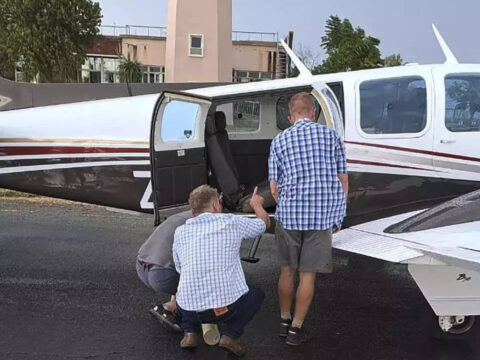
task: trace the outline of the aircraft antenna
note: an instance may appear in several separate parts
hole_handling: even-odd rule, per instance
[[[457,64],[459,63],[457,59],[447,44],[435,25],[433,23],[432,26],[434,33],[441,48],[446,58],[445,64]]]
[[[312,75],[310,71],[297,56],[289,46],[281,39],[280,40],[281,44],[294,64],[295,66],[299,71],[299,77],[311,77]]]

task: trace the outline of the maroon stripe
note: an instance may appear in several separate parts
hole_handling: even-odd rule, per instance
[[[65,147],[47,147],[36,146],[32,147],[0,147],[0,155],[36,155],[59,154],[73,154],[80,153],[78,154],[95,153],[149,153],[149,150],[144,148],[122,148],[100,147],[75,147],[71,146]]]
[[[347,160],[347,163],[356,164],[369,165],[378,166],[391,167],[396,168],[411,169],[427,171],[433,171],[433,170],[414,167],[413,167],[398,165],[383,163],[367,161],[353,160]]]
[[[444,153],[425,150],[407,148],[387,145],[379,144],[365,143],[359,142],[345,141],[345,143],[352,144],[368,146],[395,150],[409,152],[414,153],[418,153],[435,156],[465,160],[471,161],[480,162],[480,158]]]

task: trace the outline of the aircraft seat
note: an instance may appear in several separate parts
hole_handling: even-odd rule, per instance
[[[251,186],[247,189],[239,183],[239,175],[230,146],[228,134],[226,130],[226,117],[224,112],[220,111],[216,111],[213,115],[208,115],[206,122],[206,144],[209,168],[213,176],[210,180],[223,194],[224,203],[227,208],[233,211],[252,212],[252,210],[248,203],[255,186]],[[270,207],[275,205],[269,189],[269,181],[255,185],[259,187],[258,191],[265,199],[264,207]]]

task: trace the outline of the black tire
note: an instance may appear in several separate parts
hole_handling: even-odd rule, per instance
[[[476,330],[475,323],[475,316],[466,316],[465,321],[461,324],[456,325],[451,328],[448,332],[444,332],[440,327],[439,318],[433,314],[430,321],[431,325],[432,336],[437,339],[442,340],[464,340],[470,338]]]

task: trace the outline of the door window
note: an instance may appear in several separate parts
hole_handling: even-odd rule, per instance
[[[452,132],[476,132],[480,131],[480,75],[446,75],[445,82],[445,92],[446,96],[445,107],[445,122],[446,128]]]
[[[420,133],[426,126],[427,113],[426,98],[426,83],[424,79],[418,76],[384,79],[365,81],[360,84],[360,123],[362,131],[368,134],[391,134]]]
[[[163,142],[178,141],[192,141],[195,137],[195,127],[197,115],[200,107],[199,104],[177,100],[172,100],[166,104],[162,117],[161,130],[161,138]]]

